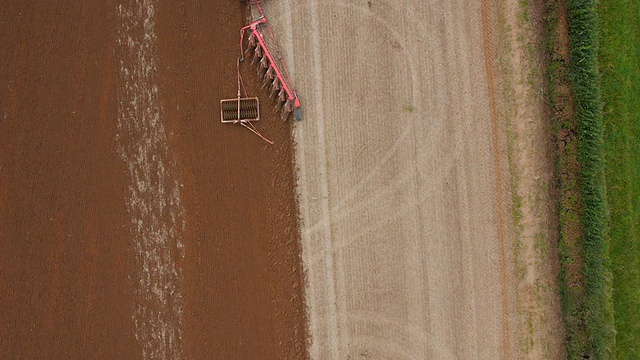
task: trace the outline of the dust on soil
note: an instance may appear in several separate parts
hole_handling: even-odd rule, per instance
[[[1,43],[5,54],[0,73],[0,149],[0,275],[1,279],[0,350],[10,358],[142,358],[143,351],[133,317],[139,299],[135,297],[138,266],[127,203],[133,179],[118,149],[118,90],[124,86],[119,71],[117,3],[34,6],[12,1],[0,9]],[[171,255],[180,272],[177,290],[182,296],[183,320],[172,323],[182,327],[177,351],[164,353],[169,357],[242,359],[255,358],[301,359],[306,357],[306,329],[292,157],[291,122],[281,122],[264,90],[258,88],[254,67],[247,67],[244,76],[249,92],[261,96],[262,119],[257,127],[276,144],[271,147],[243,128],[219,123],[219,99],[236,96],[235,68],[239,30],[244,21],[242,7],[237,1],[179,2],[155,4],[156,64],[160,119],[164,124],[168,157],[175,160],[174,180],[180,192],[184,230],[180,237],[185,257]]]

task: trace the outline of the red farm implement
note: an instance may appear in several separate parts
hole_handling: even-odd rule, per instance
[[[253,51],[252,62],[258,61],[258,75],[264,77],[264,81],[263,86],[270,82],[271,97],[276,96],[277,107],[281,108],[282,112],[282,118],[285,119],[292,113],[295,120],[301,120],[302,116],[300,107],[301,105],[299,97],[294,89],[278,47],[276,39],[266,18],[263,10],[261,6],[261,0],[256,0],[248,2],[257,8],[260,14],[259,18],[241,29],[240,42],[241,56],[240,61],[244,61],[244,53],[243,49],[245,34],[248,33],[248,45],[247,52]],[[265,29],[268,35],[265,38]],[[277,51],[273,52],[271,46]]]
[[[240,62],[244,61],[244,48],[245,34],[249,32],[247,52],[253,51],[252,62],[258,61],[258,76],[264,77],[263,87],[270,83],[270,97],[275,96],[276,108],[281,110],[281,118],[285,119],[292,113],[295,120],[301,120],[300,100],[292,85],[272,31],[261,6],[261,0],[253,0],[248,3],[256,7],[260,14],[259,18],[241,29],[240,40],[240,56],[237,63],[238,74],[237,79],[238,85],[236,98],[224,99],[220,101],[221,123],[227,123],[238,124],[248,129],[268,143],[273,144],[270,140],[266,139],[255,127],[252,123],[260,120],[260,112],[259,99],[255,97],[248,97],[240,72]],[[265,29],[270,35],[265,39]],[[244,90],[244,97],[242,97],[242,90]],[[272,46],[275,52],[268,47]]]

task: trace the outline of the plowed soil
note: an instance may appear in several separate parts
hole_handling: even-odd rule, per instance
[[[242,127],[219,123],[219,99],[235,96],[238,31],[246,16],[238,1],[162,2],[147,1],[48,3],[33,5],[11,0],[0,7],[0,267],[0,352],[3,358],[84,359],[157,359],[301,359],[306,357],[304,306],[292,156],[291,122],[281,122],[255,76],[255,68],[243,63],[249,93],[261,96],[262,120],[255,126],[276,145],[270,146]]]

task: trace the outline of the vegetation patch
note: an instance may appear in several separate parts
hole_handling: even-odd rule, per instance
[[[578,358],[580,354],[588,352],[588,336],[585,322],[584,285],[584,258],[581,243],[582,236],[581,215],[581,199],[578,185],[577,128],[575,123],[574,106],[569,75],[568,40],[566,36],[566,10],[559,1],[551,1],[549,11],[548,49],[550,53],[549,79],[550,99],[558,153],[557,162],[560,234],[559,245],[559,255],[561,263],[560,280],[559,286],[563,313],[567,332],[567,350],[570,358]]]
[[[605,359],[612,355],[615,341],[612,303],[611,298],[611,278],[605,223],[606,196],[605,191],[602,106],[600,94],[600,83],[597,60],[598,46],[598,15],[595,0],[554,0],[549,3],[549,50],[551,57],[549,72],[551,96],[559,158],[558,162],[561,234],[559,249],[561,260],[561,296],[567,331],[567,350],[570,358]]]
[[[606,239],[610,245],[613,276],[613,303],[615,315],[616,339],[615,356],[620,359],[640,359],[640,263],[638,259],[640,255],[640,211],[638,199],[640,199],[640,150],[640,2],[632,0],[608,0],[598,4],[598,11],[600,19],[600,48],[598,54],[598,61],[601,77],[603,104],[605,173],[608,210]]]

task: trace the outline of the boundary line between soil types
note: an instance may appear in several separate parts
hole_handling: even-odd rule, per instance
[[[493,28],[494,24],[491,14],[491,7],[488,0],[483,0],[481,9],[482,21],[484,59],[487,82],[491,123],[492,140],[494,167],[493,171],[496,185],[496,209],[497,233],[500,250],[500,275],[502,287],[501,290],[501,304],[503,317],[502,322],[503,329],[502,350],[502,355],[503,359],[511,359],[511,328],[509,316],[510,310],[508,293],[506,288],[509,283],[509,276],[506,268],[507,264],[507,254],[506,243],[507,239],[506,230],[506,217],[504,199],[504,189],[505,183],[502,172],[502,153],[501,144],[499,136],[499,130],[496,99],[495,78],[495,71],[493,61],[495,54],[493,47]]]
[[[328,284],[328,307],[327,314],[329,322],[327,328],[328,337],[331,345],[328,347],[332,358],[337,358],[340,351],[340,344],[338,338],[337,302],[333,254],[331,219],[331,214],[329,204],[328,180],[327,175],[328,170],[327,165],[327,151],[325,139],[324,123],[322,119],[324,118],[323,90],[322,83],[322,69],[319,62],[321,60],[318,18],[316,0],[310,0],[312,39],[311,38],[314,60],[315,58],[313,72],[315,90],[321,103],[317,104],[319,118],[317,122],[315,120],[318,140],[318,157],[319,161],[322,165],[318,170],[318,174],[321,179],[321,199],[323,236],[323,240],[325,248],[330,250],[330,254],[324,257],[325,261],[325,267],[327,271],[326,277]],[[312,354],[312,348],[309,353]]]

